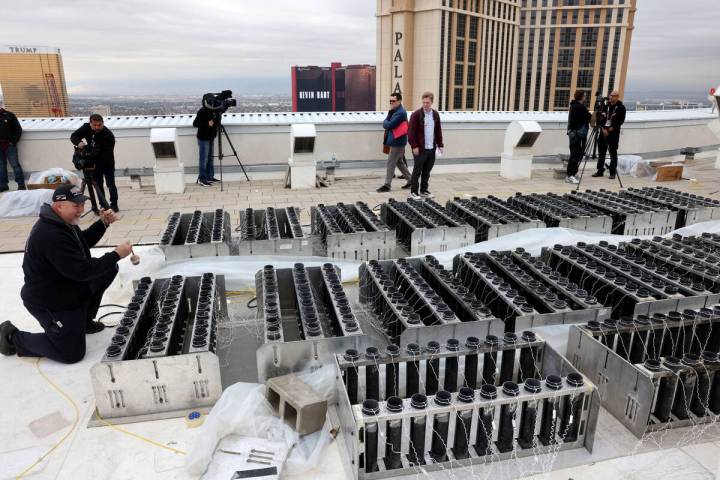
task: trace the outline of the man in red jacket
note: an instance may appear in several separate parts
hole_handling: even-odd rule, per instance
[[[433,196],[428,189],[429,176],[435,162],[436,150],[441,154],[444,148],[440,118],[438,112],[431,107],[435,96],[430,92],[424,92],[422,96],[422,107],[412,113],[409,123],[408,138],[414,158],[414,164],[411,181],[411,192],[410,197],[415,198],[425,197],[432,198]]]

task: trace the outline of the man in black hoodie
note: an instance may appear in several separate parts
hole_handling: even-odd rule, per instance
[[[196,117],[193,122],[193,126],[197,128],[196,134],[199,150],[199,174],[196,183],[202,186],[210,186],[219,180],[214,177],[213,148],[213,142],[217,135],[218,131],[218,122],[213,111],[203,106],[197,113]]]
[[[583,90],[577,90],[574,94],[574,98],[571,102],[569,109],[567,132],[569,137],[570,157],[568,161],[566,183],[578,184],[577,174],[579,165],[583,157],[591,115],[587,108],[583,102],[585,95]]]
[[[9,162],[13,170],[15,180],[18,185],[18,190],[26,190],[24,173],[18,159],[17,143],[18,143],[22,134],[22,128],[16,116],[11,112],[0,107],[0,192],[9,190],[8,182],[7,163]]]
[[[626,117],[626,109],[619,98],[620,96],[618,91],[614,91],[610,94],[608,103],[603,110],[601,117],[598,121],[601,127],[600,134],[598,138],[598,152],[597,171],[591,176],[596,177],[601,177],[604,175],[606,154],[609,150],[610,155],[609,176],[611,180],[615,179],[618,159],[618,154],[620,131]]]
[[[39,217],[31,232],[26,244],[23,265],[25,283],[20,293],[25,307],[38,320],[45,333],[34,333],[19,331],[9,320],[0,324],[0,353],[6,355],[31,356],[44,356],[63,363],[76,363],[85,356],[85,334],[98,332],[104,328],[102,323],[94,321],[104,292],[112,282],[118,271],[117,262],[131,253],[132,247],[128,241],[118,245],[115,250],[97,258],[91,257],[90,250],[103,236],[108,226],[117,219],[111,210],[103,210],[100,219],[83,232],[78,226],[87,198],[77,186],[63,185],[54,191],[52,204],[43,204]]]
[[[118,212],[118,193],[115,181],[115,163],[114,154],[115,138],[113,134],[104,124],[103,117],[98,114],[91,114],[89,122],[84,124],[71,135],[71,141],[81,155],[94,164],[94,177],[100,189],[104,193],[104,183],[107,182],[109,192],[110,207],[114,212]]]

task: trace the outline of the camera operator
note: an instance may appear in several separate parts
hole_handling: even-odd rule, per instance
[[[603,177],[604,173],[606,153],[610,152],[609,179],[615,179],[618,159],[617,153],[619,145],[620,131],[626,117],[626,108],[620,100],[620,96],[618,91],[613,91],[609,97],[609,101],[603,107],[598,123],[601,127],[600,134],[598,140],[598,154],[597,171],[591,176],[596,177]]]
[[[591,116],[589,111],[583,102],[585,95],[584,91],[578,90],[574,94],[574,98],[571,103],[569,108],[567,132],[569,139],[570,156],[568,162],[566,183],[579,184],[577,176],[579,164],[583,157]]]
[[[32,356],[44,356],[63,363],[74,363],[83,359],[86,349],[85,334],[98,332],[105,328],[103,324],[94,320],[105,291],[113,281],[118,271],[117,261],[131,254],[132,248],[130,242],[123,242],[113,250],[98,258],[92,257],[90,250],[103,236],[109,225],[116,221],[115,213],[110,210],[103,210],[100,219],[83,231],[78,226],[87,198],[75,185],[62,185],[54,191],[51,204],[44,204],[27,241],[23,261],[25,283],[20,293],[25,307],[38,320],[45,333],[34,333],[19,331],[9,320],[0,324],[0,353],[5,355]]]
[[[115,182],[115,165],[114,154],[115,138],[113,134],[104,124],[103,117],[98,114],[91,114],[88,123],[85,123],[72,134],[70,139],[76,149],[74,161],[78,169],[94,169],[94,177],[100,190],[104,194],[104,184],[106,181],[110,195],[110,208],[115,212],[119,212],[118,201],[118,194]]]
[[[197,128],[197,138],[199,149],[199,175],[196,183],[202,186],[210,186],[219,180],[214,177],[213,148],[213,142],[217,135],[218,131],[218,121],[215,111],[206,107],[204,102],[203,107],[198,111],[192,125]]]

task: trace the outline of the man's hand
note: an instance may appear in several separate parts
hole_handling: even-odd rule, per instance
[[[132,250],[132,245],[129,241],[125,241],[117,246],[114,251],[119,255],[121,259],[126,257],[131,254]]]
[[[413,148],[412,151],[413,155],[418,156],[420,152],[420,149],[418,148]]]
[[[106,226],[107,226],[113,223],[118,220],[117,216],[113,210],[109,209],[102,209],[100,215],[101,219]]]
[[[214,125],[214,120],[210,120],[208,123],[209,127],[213,127]]]
[[[438,146],[437,149],[440,155],[443,155],[444,153],[444,148]]]
[[[77,148],[81,150],[87,145],[85,141],[83,140],[82,140],[76,145],[76,149]]]

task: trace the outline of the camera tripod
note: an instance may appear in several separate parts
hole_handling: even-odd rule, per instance
[[[93,173],[95,169],[93,168],[86,168],[82,170],[83,176],[81,187],[81,191],[84,195],[86,187],[88,188],[88,195],[91,201],[91,211],[100,216],[100,208],[98,208],[98,203],[101,208],[107,210],[111,208],[105,197],[104,193],[95,180]],[[83,217],[89,213],[90,212],[86,212]]]
[[[215,114],[215,120],[218,125],[218,134],[217,138],[218,142],[218,153],[217,158],[219,159],[221,192],[224,191],[222,160],[226,156],[231,157],[235,157],[245,176],[247,181],[250,181],[249,177],[229,136],[224,126],[221,122],[222,114]],[[223,134],[229,145],[232,151],[232,155],[223,155]]]

